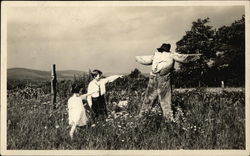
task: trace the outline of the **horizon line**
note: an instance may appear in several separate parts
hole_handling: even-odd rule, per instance
[[[49,72],[52,70],[47,70],[37,69],[25,67],[10,67],[12,68],[7,68],[7,70],[12,69],[24,69],[33,70],[42,71]],[[88,72],[88,70],[80,70],[68,69],[64,69],[62,70],[56,70],[59,71],[75,71],[84,72]],[[129,73],[133,71],[133,70],[129,72],[115,72],[109,71],[104,73],[104,74],[107,73],[107,74],[110,73]],[[149,72],[142,72],[140,73],[146,74]],[[138,70],[140,71],[139,68]]]

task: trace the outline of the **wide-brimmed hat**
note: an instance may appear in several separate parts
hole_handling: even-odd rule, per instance
[[[158,51],[163,52],[163,51],[170,52],[171,44],[167,43],[163,43],[160,48],[157,48]]]

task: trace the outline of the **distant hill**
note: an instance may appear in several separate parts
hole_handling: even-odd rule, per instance
[[[50,80],[51,78],[51,71],[47,71],[37,70],[25,68],[11,68],[7,70],[7,79],[10,80]],[[74,78],[74,75],[82,75],[87,72],[83,71],[75,70],[63,70],[61,71],[56,71],[58,80],[69,80]],[[104,76],[119,75],[127,75],[130,73],[104,73]],[[145,76],[149,76],[149,74],[147,73],[141,73]]]
[[[49,71],[44,71],[31,69],[23,68],[11,68],[7,70],[7,79],[12,80],[50,80],[51,78],[51,72]],[[86,72],[82,71],[74,70],[63,70],[61,71],[56,71],[58,80],[69,79],[73,79],[74,77],[74,75],[81,75]]]

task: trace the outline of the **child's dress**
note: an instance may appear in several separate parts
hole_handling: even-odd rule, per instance
[[[81,96],[77,96],[75,93],[68,101],[68,109],[69,121],[69,125],[82,126],[86,125],[88,120],[85,108],[84,108],[82,100],[83,100],[83,97]]]

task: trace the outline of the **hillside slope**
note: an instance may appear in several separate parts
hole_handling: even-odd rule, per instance
[[[12,80],[49,80],[51,77],[51,73],[50,71],[46,71],[36,70],[24,68],[12,68],[7,70],[7,79]],[[84,71],[70,70],[64,70],[62,71],[57,71],[57,78],[60,79],[73,79],[74,77],[74,75],[81,75],[85,73]]]

